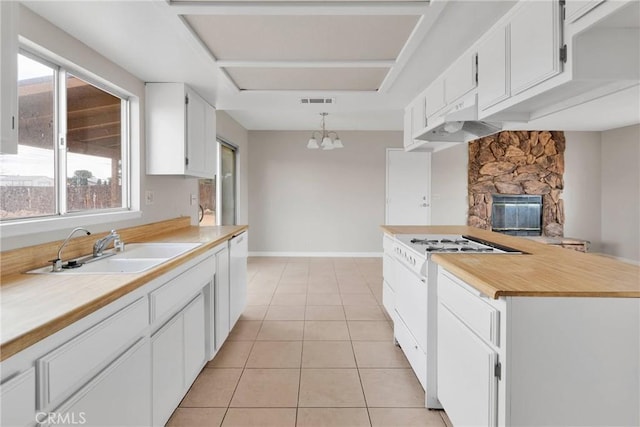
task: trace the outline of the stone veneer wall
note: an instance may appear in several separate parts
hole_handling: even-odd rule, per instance
[[[491,230],[492,194],[526,194],[543,195],[543,236],[563,236],[564,206],[562,198],[565,142],[564,133],[556,131],[504,131],[496,134],[469,142],[468,198],[469,200],[468,225]]]

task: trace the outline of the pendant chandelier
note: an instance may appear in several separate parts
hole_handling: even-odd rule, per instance
[[[345,148],[344,147],[337,133],[333,131],[327,131],[325,125],[325,118],[329,114],[325,112],[320,114],[322,117],[321,123],[322,131],[313,131],[311,137],[308,142],[307,147],[309,149],[319,149],[321,146],[323,150],[329,150],[341,148]],[[318,134],[321,141],[320,146],[318,143],[318,139],[315,138]]]

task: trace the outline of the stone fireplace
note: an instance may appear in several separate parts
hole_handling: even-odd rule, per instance
[[[539,214],[527,211],[526,215],[539,215],[541,224],[535,234],[552,237],[563,236],[564,212],[564,204],[562,198],[563,185],[565,140],[563,132],[553,131],[504,131],[497,134],[471,141],[468,147],[469,158],[468,175],[468,224],[483,229],[493,229],[494,214],[499,221],[504,220],[505,213],[513,217],[518,211],[525,215],[525,208],[513,207],[512,199],[500,197],[510,195],[536,195],[542,203]],[[499,198],[503,210],[494,210],[494,194]],[[506,232],[504,223],[496,224],[496,231]],[[506,210],[504,200],[512,207]],[[524,197],[525,204],[531,201]]]

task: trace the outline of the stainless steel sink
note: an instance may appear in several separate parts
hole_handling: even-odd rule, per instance
[[[60,275],[73,274],[106,274],[129,273],[138,273],[143,272],[180,255],[199,246],[199,243],[134,243],[125,245],[125,251],[108,253],[99,258],[85,257],[78,260],[82,265],[76,268],[65,268],[61,271],[53,272],[51,266],[47,266],[29,271],[26,273],[37,274],[56,274]]]

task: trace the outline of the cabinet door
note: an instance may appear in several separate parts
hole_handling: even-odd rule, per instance
[[[226,248],[216,253],[215,297],[215,326],[216,334],[215,339],[216,345],[216,349],[220,349],[229,334],[230,328],[230,300],[229,287],[230,283],[229,270],[229,250]]]
[[[152,336],[152,361],[153,383],[153,425],[164,425],[183,396],[182,392],[184,387],[183,316],[179,314]]]
[[[404,114],[403,137],[404,147],[406,148],[413,144],[413,137],[412,132],[413,134],[412,117],[412,110],[411,105],[405,108]]]
[[[438,304],[437,345],[437,389],[438,397],[449,417],[454,425],[475,425],[493,426],[497,425],[497,379],[495,375],[495,366],[498,360],[497,353],[482,341],[470,330],[443,304]]]
[[[206,105],[205,120],[205,154],[204,171],[207,177],[212,177],[217,174],[218,160],[217,162],[218,154],[218,145],[216,137],[216,109],[207,103]]]
[[[509,84],[508,61],[509,42],[508,25],[496,29],[478,46],[478,106],[480,110],[484,110],[506,99],[510,96]]]
[[[425,105],[425,100],[424,96],[419,96],[412,104],[412,136],[414,136],[425,128],[426,124]]]
[[[154,175],[185,175],[186,153],[185,139],[187,134],[186,123],[186,88],[184,84],[174,83],[146,83],[145,88],[146,160],[147,174]]]
[[[149,363],[150,358],[149,349],[149,342],[146,338],[139,341],[60,407],[52,412],[51,425],[71,425],[116,426],[120,427],[150,425],[151,419],[151,377]]]
[[[476,87],[476,61],[477,55],[475,54],[465,54],[454,63],[447,71],[445,77],[445,100],[447,104],[449,104],[457,100]]]
[[[246,306],[247,298],[247,276],[248,236],[247,231],[229,241],[230,248],[230,328],[232,329],[243,312]]]
[[[186,89],[188,98],[187,107],[187,174],[195,176],[201,176],[206,177],[206,140],[208,133],[206,128],[207,122],[207,104],[203,99],[190,89]]]
[[[510,56],[511,95],[515,95],[528,89],[556,75],[561,72],[560,51],[560,6],[558,1],[525,1],[510,22]]]
[[[5,426],[28,426],[35,425],[36,403],[36,392],[35,371],[34,367],[7,381],[0,385],[0,425]]]
[[[444,84],[444,76],[441,76],[428,87],[425,92],[426,103],[425,106],[425,116],[430,117],[438,112],[446,105],[445,101]]]
[[[195,379],[205,363],[205,316],[204,297],[201,292],[183,311],[184,335],[184,352],[185,388],[188,388]]]
[[[0,154],[17,154],[18,140],[18,99],[17,86],[18,70],[17,65],[18,45],[17,28],[19,3],[12,1],[0,1],[0,61],[2,65],[0,72]]]

